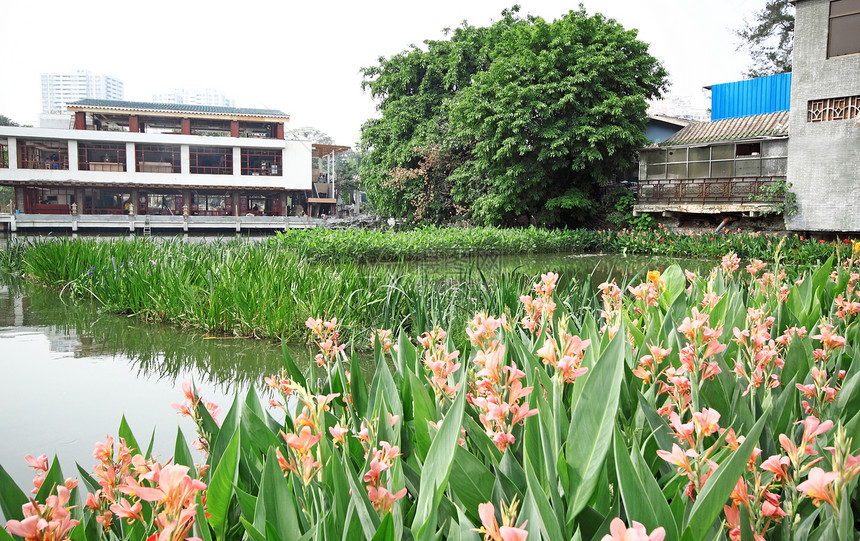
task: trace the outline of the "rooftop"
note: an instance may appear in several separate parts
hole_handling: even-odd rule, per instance
[[[781,111],[772,113],[707,122],[694,123],[682,129],[659,144],[659,146],[680,146],[725,141],[733,141],[788,136],[788,130],[789,116],[787,111]]]
[[[98,99],[82,99],[67,105],[70,111],[81,111],[91,113],[110,113],[123,112],[132,114],[137,113],[144,115],[149,115],[153,114],[175,116],[185,116],[193,118],[212,118],[238,120],[245,119],[252,119],[262,121],[283,121],[289,119],[289,115],[279,110],[197,105],[114,100]]]

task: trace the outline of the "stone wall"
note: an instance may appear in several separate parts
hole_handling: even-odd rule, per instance
[[[860,118],[817,122],[807,122],[809,100],[860,96],[860,53],[827,59],[829,0],[799,0],[796,5],[788,157],[788,180],[797,196],[799,212],[785,220],[789,229],[800,231],[860,232],[860,122]]]

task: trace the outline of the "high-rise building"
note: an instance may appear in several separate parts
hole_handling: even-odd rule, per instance
[[[78,70],[73,72],[41,74],[42,86],[42,113],[67,113],[66,104],[82,99],[101,99],[124,100],[124,85],[122,81],[113,77],[103,74],[94,73],[88,70]]]
[[[159,103],[168,103],[217,107],[235,107],[235,101],[227,97],[223,94],[212,88],[176,88],[168,92],[154,93],[152,99],[153,101]]]
[[[42,94],[42,113],[40,117],[39,127],[67,129],[71,121],[71,116],[67,109],[68,104],[81,99],[101,99],[124,100],[124,84],[121,80],[104,74],[94,73],[88,70],[78,70],[73,72],[53,73],[46,73],[41,75]]]

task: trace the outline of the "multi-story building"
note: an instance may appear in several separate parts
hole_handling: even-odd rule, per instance
[[[217,90],[210,88],[176,88],[168,92],[164,92],[153,94],[152,101],[158,103],[170,103],[190,105],[215,106],[231,107],[235,106],[235,102]]]
[[[79,70],[74,72],[52,73],[41,74],[42,100],[42,109],[39,121],[40,127],[64,129],[70,127],[71,116],[67,110],[67,104],[83,99],[99,99],[124,100],[124,85],[121,80],[104,74],[94,73],[88,70]]]
[[[335,155],[349,148],[285,140],[284,125],[290,118],[282,111],[88,99],[68,105],[74,116],[73,129],[55,129],[0,127],[0,185],[15,187],[14,212],[0,218],[14,230],[37,228],[164,230],[223,229],[230,230],[305,227],[312,223],[309,216],[332,212],[335,201],[334,179],[321,183],[312,166],[313,157],[331,163]]]
[[[787,217],[787,227],[801,231],[827,231],[860,232],[860,213],[857,206],[860,201],[860,0],[797,0],[796,5],[796,23],[794,37],[790,119],[791,126],[788,147],[788,181],[797,197],[798,213]]]

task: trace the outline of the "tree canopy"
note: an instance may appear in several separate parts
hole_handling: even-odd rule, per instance
[[[748,50],[751,58],[752,63],[746,73],[747,77],[758,77],[790,72],[792,68],[793,35],[795,18],[795,9],[790,0],[767,0],[765,6],[762,10],[755,13],[753,22],[746,21],[744,27],[735,33],[741,39],[738,50]]]
[[[379,58],[379,65],[363,69],[364,85],[378,101],[380,117],[365,122],[361,141],[367,153],[361,164],[361,178],[375,207],[385,214],[435,222],[462,215],[480,223],[496,224],[526,221],[554,224],[570,223],[588,215],[598,196],[596,188],[633,159],[636,149],[645,144],[646,99],[659,96],[666,84],[666,72],[632,31],[601,15],[588,16],[583,7],[551,22],[535,16],[520,17],[516,5],[489,27],[474,27],[464,23],[443,40],[425,42],[426,48],[414,47],[390,58]]]
[[[15,127],[20,126],[20,125],[4,115],[0,115],[0,126],[10,126]]]

